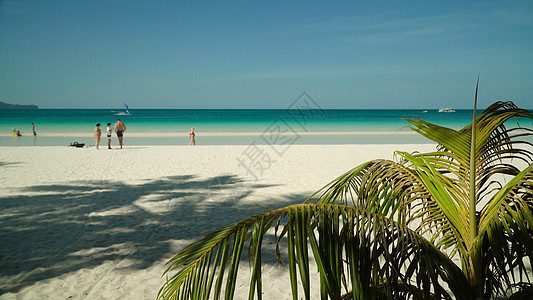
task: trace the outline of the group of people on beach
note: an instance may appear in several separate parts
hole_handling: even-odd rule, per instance
[[[125,130],[126,132],[126,127],[124,123],[119,120],[121,119],[117,119],[117,121],[113,127],[111,127],[111,123],[107,123],[106,132],[108,140],[108,149],[112,149],[111,146],[111,138],[113,130],[115,130],[116,135],[118,139],[120,148],[122,149],[123,147],[123,137]],[[101,129],[100,128],[101,124],[97,123],[95,128],[94,131],[95,135],[96,149],[99,149],[99,145],[102,133]]]
[[[106,132],[108,140],[108,149],[112,149],[111,146],[111,138],[113,130],[115,130],[119,143],[121,150],[123,147],[123,137],[125,130],[126,132],[126,127],[124,123],[117,119],[117,121],[113,127],[111,127],[111,123],[107,123]],[[97,123],[94,130],[95,138],[95,142],[96,149],[99,149],[99,145],[102,133],[100,128],[101,124]],[[190,141],[189,146],[195,145],[195,136],[194,127],[190,129],[189,135]]]
[[[13,128],[13,132],[12,135],[14,136],[21,137],[22,135],[21,131],[16,129],[17,128]],[[33,122],[32,125],[32,129],[34,138],[35,136],[36,138],[37,134],[35,130],[35,126]]]

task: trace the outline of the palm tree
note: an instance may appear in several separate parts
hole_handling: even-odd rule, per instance
[[[209,234],[185,248],[168,262],[167,274],[175,272],[159,291],[158,299],[233,299],[238,268],[243,248],[247,243],[251,268],[249,298],[262,298],[261,271],[262,239],[271,227],[276,228],[276,242],[286,238],[288,266],[293,299],[299,299],[298,290],[310,300],[310,258],[315,259],[320,275],[320,293],[322,299],[464,299],[490,298],[529,299],[533,295],[531,282],[533,254],[533,154],[529,140],[533,135],[532,130],[518,127],[509,128],[504,124],[511,119],[533,118],[529,111],[517,107],[511,102],[496,102],[477,117],[475,108],[472,123],[458,131],[416,119],[407,120],[412,130],[439,144],[434,152],[426,153],[395,152],[395,160],[373,160],[356,167],[336,179],[311,197],[318,197],[315,203],[306,202],[256,215]],[[526,166],[521,169],[517,168],[518,163]]]

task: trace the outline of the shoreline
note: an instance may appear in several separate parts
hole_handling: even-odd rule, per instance
[[[308,145],[318,144],[323,145],[330,145],[341,144],[345,145],[356,144],[360,145],[367,144],[417,144],[431,142],[407,128],[395,131],[382,131],[378,130],[370,131],[355,131],[351,130],[339,131],[314,131],[294,130],[283,127],[274,127],[267,130],[257,131],[253,130],[245,131],[196,131],[196,145],[247,145],[254,144],[263,145],[285,143],[285,144]],[[74,142],[82,143],[86,145],[95,145],[94,133],[90,131],[78,132],[37,132],[37,136],[23,134],[21,137],[10,135],[0,135],[0,146],[67,146]],[[189,145],[189,132],[161,132],[137,131],[133,130],[125,132],[124,139],[124,145],[136,146],[151,145]],[[117,138],[114,132],[111,137],[112,147],[117,144]],[[107,138],[104,134],[100,139],[100,144],[107,144]]]
[[[416,135],[417,133],[413,131],[404,131],[400,130],[396,131],[348,131],[350,130],[342,131],[300,131],[294,130],[293,132],[299,135],[305,136],[322,135]],[[242,136],[259,136],[268,131],[264,130],[265,131],[227,132],[217,132],[213,131],[205,132],[200,132],[199,135],[205,137],[226,137],[233,136],[237,137]],[[188,132],[130,132],[126,131],[125,137],[177,137],[188,136]],[[38,133],[37,137],[94,137],[94,133],[89,131],[81,133],[68,132],[64,133],[58,132],[52,132]],[[0,134],[0,137],[8,137],[13,136],[12,134]],[[21,137],[34,137],[30,134],[26,134]],[[113,133],[112,137],[116,139],[116,134]]]
[[[358,131],[309,131],[305,132],[291,131],[284,131],[280,129],[270,131],[226,132],[196,132],[196,145],[248,145],[252,144],[265,145],[285,144],[290,145],[330,145],[341,144],[345,145],[356,144],[360,145],[367,144],[417,144],[431,142],[412,131],[374,131],[370,132]],[[86,132],[82,134],[62,133],[42,133],[37,132],[37,136],[29,135],[24,135],[20,137],[0,135],[0,146],[67,146],[74,142],[83,143],[87,145],[95,145],[95,140],[92,132]],[[173,132],[125,132],[124,139],[124,145],[128,146],[183,145],[189,145],[189,133]],[[117,146],[117,138],[114,132],[111,138],[112,148]],[[107,145],[107,138],[104,134],[100,141],[100,145]]]

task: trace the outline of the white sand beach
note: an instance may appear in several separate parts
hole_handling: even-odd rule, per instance
[[[404,144],[400,145],[295,145],[279,148],[267,146],[127,146],[123,149],[106,149],[62,147],[0,147],[0,229],[0,299],[154,299],[163,282],[164,263],[186,245],[206,233],[265,210],[257,205],[273,209],[304,201],[307,197],[342,173],[363,162],[377,158],[392,159],[394,151],[432,151],[435,147],[430,144]],[[290,287],[285,266],[275,263],[273,250],[271,256],[266,255],[263,271],[264,299],[290,299]],[[237,291],[236,299],[246,299],[248,295],[248,280],[243,272],[242,286]],[[246,272],[248,264],[243,262],[241,269]]]

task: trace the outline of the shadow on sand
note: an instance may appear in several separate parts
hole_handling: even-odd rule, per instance
[[[236,176],[229,175],[202,179],[192,176],[179,176],[147,181],[141,184],[130,185],[119,181],[75,182],[65,185],[51,185],[33,186],[21,191],[21,196],[0,197],[0,280],[0,294],[17,291],[36,282],[87,268],[93,268],[107,261],[129,259],[134,262],[128,268],[143,269],[176,253],[170,242],[178,240],[193,240],[210,231],[252,215],[266,211],[249,201],[241,201],[246,197],[271,186],[244,182]],[[307,195],[292,194],[278,197],[260,204],[272,209],[303,202]]]

